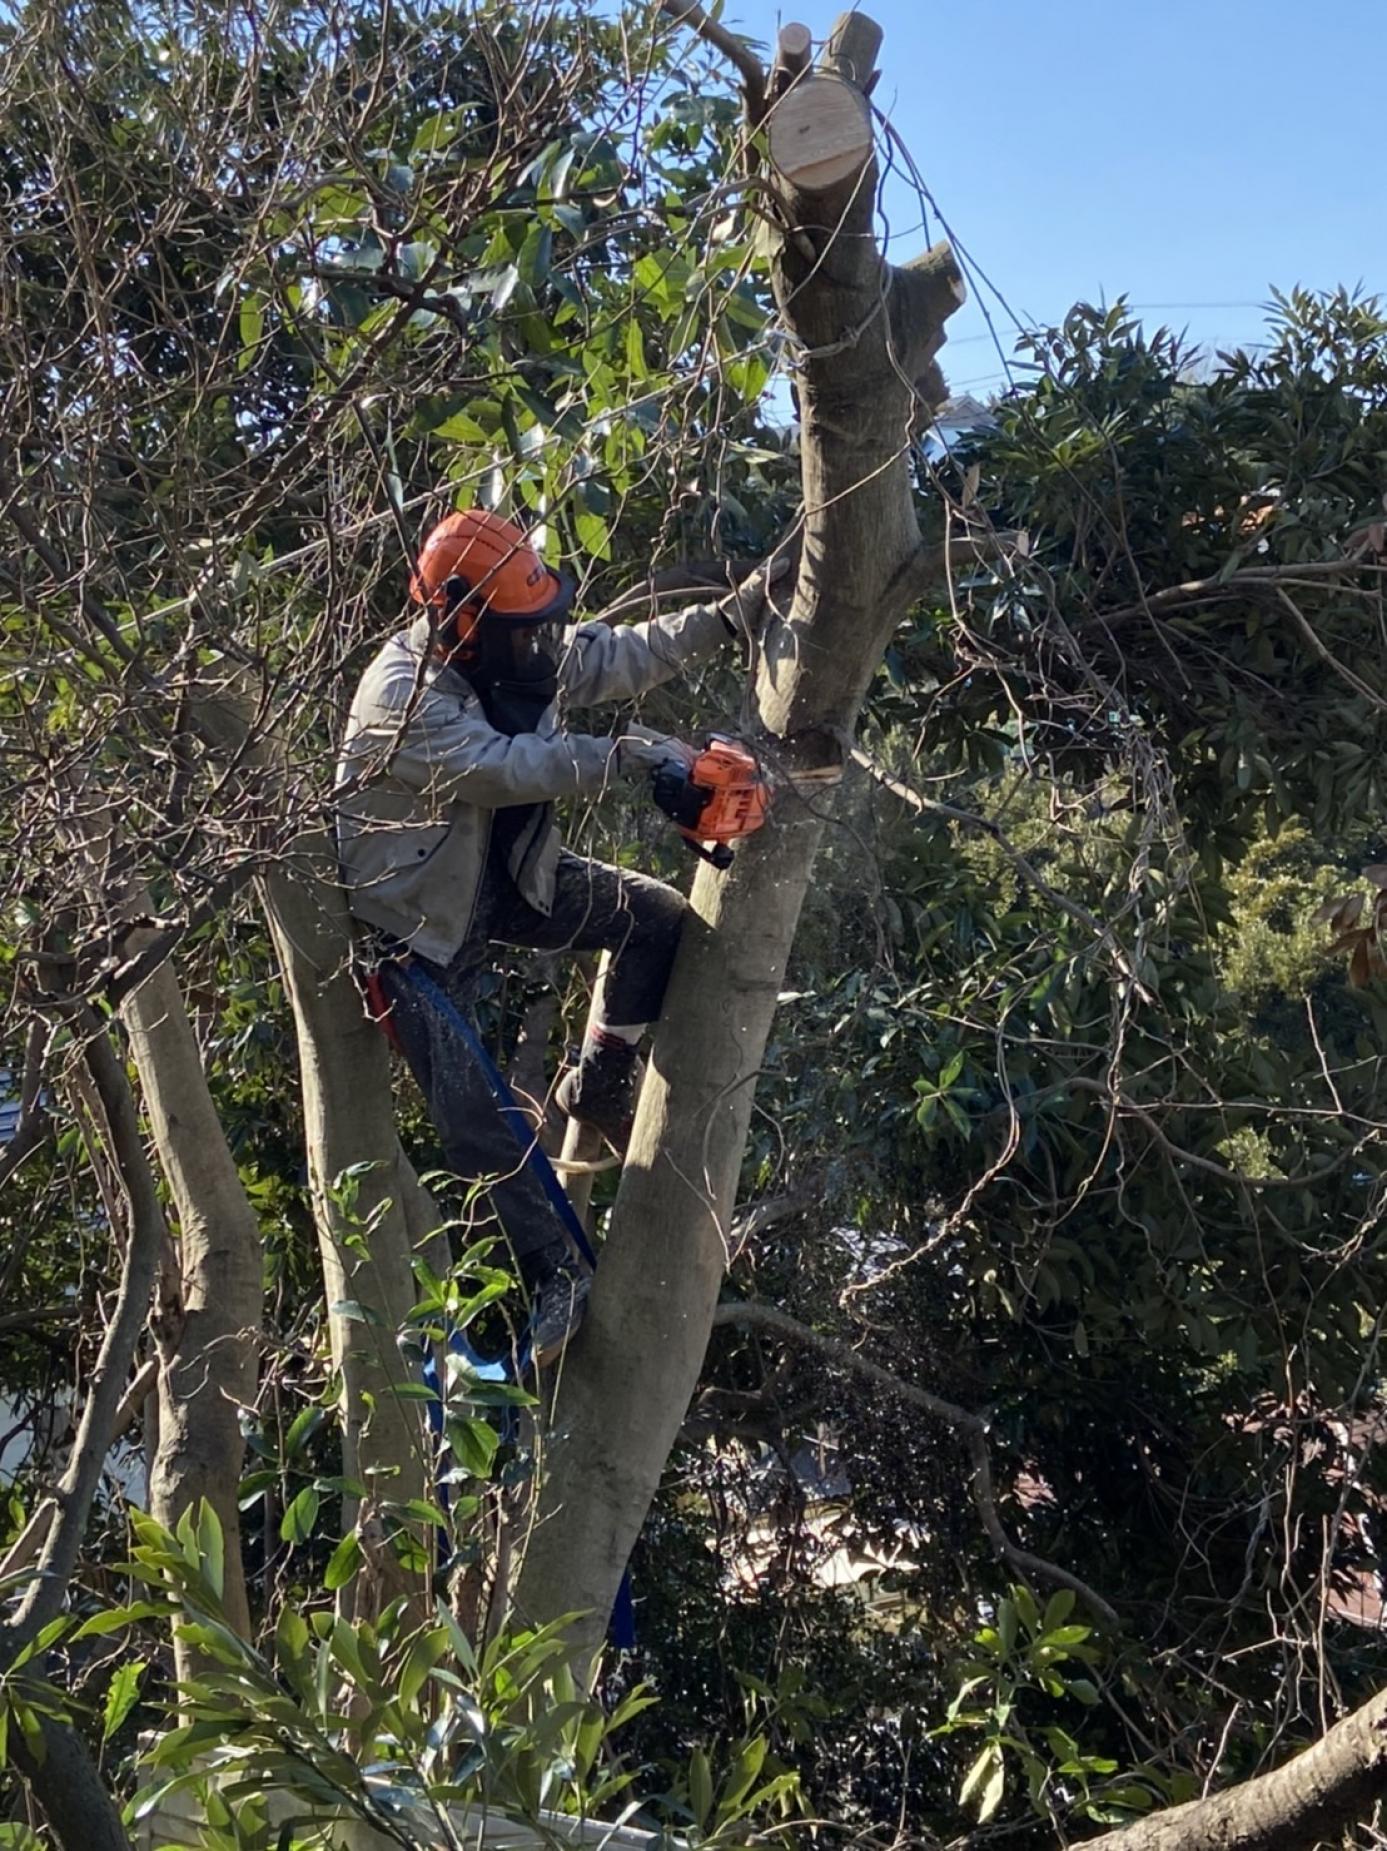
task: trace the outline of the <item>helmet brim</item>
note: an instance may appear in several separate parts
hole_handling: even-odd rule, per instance
[[[569,574],[547,567],[549,587],[539,586],[536,605],[528,609],[500,608],[488,601],[483,604],[482,615],[486,621],[513,623],[521,625],[550,623],[566,617],[572,610],[576,596],[576,583]],[[478,589],[484,597],[484,585]]]

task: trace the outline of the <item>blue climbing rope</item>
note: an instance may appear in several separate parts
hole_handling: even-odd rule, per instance
[[[411,958],[399,966],[408,980],[448,1022],[486,1080],[499,1111],[533,1174],[538,1178],[553,1209],[581,1258],[594,1271],[598,1260],[581,1221],[518,1101],[469,1021],[445,990]],[[633,1594],[628,1570],[623,1574],[609,1622],[609,1638],[618,1649],[633,1649],[636,1642]],[[449,1350],[463,1356],[469,1367],[483,1379],[506,1380],[512,1375],[505,1361],[483,1359],[460,1331],[449,1337]],[[429,1422],[436,1435],[443,1432],[443,1397],[434,1360],[431,1356],[424,1365],[424,1378],[436,1395],[429,1405]],[[515,1358],[514,1379],[523,1374],[531,1359],[528,1337]]]

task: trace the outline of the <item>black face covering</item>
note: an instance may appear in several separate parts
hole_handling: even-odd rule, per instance
[[[557,663],[548,650],[548,625],[521,625],[512,621],[483,618],[479,626],[479,656],[468,675],[494,728],[510,736],[534,730],[557,694]]]
[[[546,649],[550,627],[483,617],[478,627],[479,653],[475,664],[465,670],[492,727],[510,737],[537,731],[541,720],[557,696],[557,661]],[[546,837],[553,805],[533,803],[500,807],[493,814],[490,853],[493,869],[512,881],[518,879],[527,858]]]

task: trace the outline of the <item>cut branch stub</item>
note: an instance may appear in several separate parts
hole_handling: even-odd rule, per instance
[[[812,45],[812,35],[808,27],[798,22],[786,22],[780,29],[777,42],[777,52],[771,79],[771,93],[773,98],[780,98],[809,67]]]
[[[946,396],[946,386],[934,359],[945,340],[944,323],[966,300],[967,290],[954,253],[947,242],[942,241],[916,259],[892,270],[889,303],[891,330],[898,363],[923,402],[921,412],[932,413]]]
[[[870,109],[859,89],[837,77],[818,73],[795,82],[775,104],[767,120],[769,154],[772,164],[795,192],[820,195],[858,176],[872,154],[873,140]]]
[[[868,94],[877,78],[876,62],[883,40],[883,30],[874,20],[861,13],[852,11],[839,15],[827,41],[820,62],[821,68]]]

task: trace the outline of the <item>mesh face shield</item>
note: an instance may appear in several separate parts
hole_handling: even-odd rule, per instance
[[[558,655],[562,647],[563,625],[557,622],[523,623],[515,619],[484,615],[478,627],[478,679],[488,683],[536,683],[552,680],[556,672]]]

